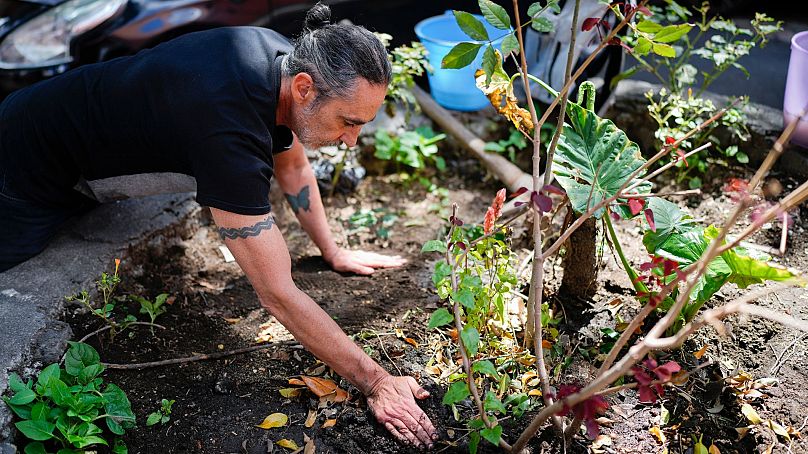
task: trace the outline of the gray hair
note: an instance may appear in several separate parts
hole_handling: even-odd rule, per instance
[[[372,84],[385,85],[389,84],[392,71],[385,47],[375,35],[363,27],[350,24],[330,24],[330,7],[319,3],[307,12],[303,33],[294,41],[294,50],[285,57],[282,63],[282,74],[288,77],[304,72],[311,76],[318,94],[317,99],[343,97],[352,95],[358,76]]]

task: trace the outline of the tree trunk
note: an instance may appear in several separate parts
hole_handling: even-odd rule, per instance
[[[571,235],[562,264],[563,270],[563,278],[559,293],[579,299],[591,299],[598,291],[597,270],[597,255],[596,251],[597,231],[596,221],[593,217],[586,221]]]

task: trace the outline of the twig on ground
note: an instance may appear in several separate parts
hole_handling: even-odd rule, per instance
[[[402,372],[396,363],[392,359],[388,354],[385,347],[383,342],[379,334],[374,331],[374,333],[375,333],[382,351],[390,363],[394,365],[394,366],[398,372],[399,376],[403,376]]]
[[[778,356],[776,361],[774,365],[770,370],[770,374],[775,375],[778,371],[786,357],[786,353],[790,350],[800,341],[808,336],[808,334],[804,333],[799,335],[786,347],[783,350]]]
[[[293,345],[299,343],[293,340],[291,341],[282,341],[241,348],[228,351],[197,355],[189,357],[170,359],[150,362],[129,364],[124,364],[102,363],[107,369],[128,370],[140,370],[148,368],[187,363],[205,360],[212,360],[266,349],[282,345]]]
[[[107,325],[82,337],[78,342],[84,342],[90,338],[101,333],[111,329],[114,327],[111,325]],[[133,322],[127,324],[127,326],[136,325],[144,325],[153,327],[157,327],[161,329],[167,329],[161,325],[148,322],[141,322],[137,321]]]

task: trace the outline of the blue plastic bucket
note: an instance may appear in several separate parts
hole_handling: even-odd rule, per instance
[[[415,27],[416,34],[429,53],[428,59],[434,70],[432,74],[428,74],[428,80],[433,98],[441,105],[449,109],[461,111],[474,111],[479,110],[489,105],[489,101],[475,85],[474,72],[482,66],[482,58],[484,47],[480,49],[476,59],[471,65],[461,69],[441,69],[441,59],[457,44],[461,42],[475,42],[460,29],[452,12],[448,10],[444,15],[431,17],[420,21]],[[491,43],[498,49],[507,31],[498,29],[489,24],[482,16],[474,15],[486,27],[489,37],[497,39]]]

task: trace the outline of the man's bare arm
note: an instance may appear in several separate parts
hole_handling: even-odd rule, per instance
[[[304,229],[319,248],[323,257],[335,270],[366,274],[372,274],[375,268],[387,268],[402,266],[406,261],[398,256],[389,256],[362,251],[351,251],[338,247],[331,233],[315,177],[307,159],[304,148],[296,138],[291,149],[275,156],[275,176],[298,219]]]
[[[393,434],[406,441],[419,445],[430,445],[435,434],[434,427],[423,412],[415,403],[413,396],[424,398],[429,395],[410,377],[392,377],[357,345],[349,339],[337,324],[309,297],[295,286],[291,276],[291,260],[283,238],[271,215],[255,216],[240,215],[212,208],[211,212],[222,237],[256,291],[261,304],[285,326],[300,343],[339,374],[347,379],[368,397],[368,401],[376,416]]]

